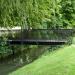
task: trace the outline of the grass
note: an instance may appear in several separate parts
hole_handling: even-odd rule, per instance
[[[15,71],[12,71],[14,72],[7,74],[10,75],[75,75],[75,45],[70,45],[72,46],[65,47],[55,51],[49,54],[45,55],[43,55],[43,56],[32,63],[26,66],[24,66],[20,68]]]

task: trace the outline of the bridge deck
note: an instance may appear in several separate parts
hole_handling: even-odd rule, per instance
[[[8,43],[13,45],[14,44],[18,44],[19,45],[23,44],[30,45],[61,45],[66,43],[68,41],[62,40],[8,40]]]

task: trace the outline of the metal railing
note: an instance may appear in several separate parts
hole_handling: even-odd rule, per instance
[[[65,42],[69,41],[70,38],[73,34],[74,30],[72,29],[32,29],[30,30],[26,29],[21,30],[23,31],[19,30],[17,30],[19,31],[15,30],[11,32],[9,29],[8,33],[9,35],[7,35],[11,37],[10,38],[8,36],[8,42],[11,44],[46,44],[47,42],[47,44],[60,42],[61,43],[67,43]],[[12,37],[13,36],[9,34],[10,33],[12,33],[15,32],[15,37]],[[1,32],[3,32],[2,30]],[[6,32],[6,31],[5,30],[5,32]]]

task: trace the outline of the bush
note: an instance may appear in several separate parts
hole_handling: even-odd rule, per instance
[[[4,57],[10,54],[8,53],[11,53],[11,49],[7,43],[7,37],[8,36],[4,35],[0,37],[0,57]]]

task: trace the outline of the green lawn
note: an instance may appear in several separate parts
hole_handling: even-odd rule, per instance
[[[55,51],[47,55],[43,55],[42,57],[30,64],[26,66],[20,68],[15,71],[14,70],[11,74],[10,72],[9,75],[75,75],[75,45],[70,45],[72,46],[65,47]]]

